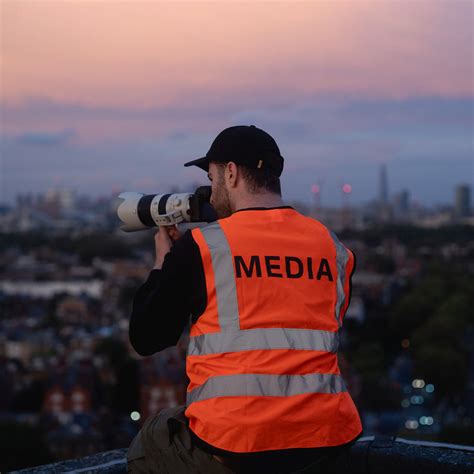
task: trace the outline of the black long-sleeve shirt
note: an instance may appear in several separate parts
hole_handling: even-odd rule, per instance
[[[207,298],[204,271],[199,249],[192,236],[191,231],[187,231],[182,237],[175,242],[170,251],[165,257],[161,270],[151,270],[147,280],[137,291],[134,298],[129,328],[130,341],[136,352],[143,356],[150,355],[176,344],[191,316],[194,322],[204,311],[207,303]]]

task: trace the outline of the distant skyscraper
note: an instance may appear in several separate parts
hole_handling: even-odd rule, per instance
[[[396,214],[400,217],[405,216],[409,212],[410,202],[410,195],[408,190],[403,190],[394,196],[394,206]]]
[[[388,186],[387,173],[386,166],[385,164],[381,164],[379,178],[379,202],[385,204],[389,203],[388,202]]]
[[[460,184],[455,189],[455,213],[457,217],[468,217],[470,214],[470,186],[466,184]]]

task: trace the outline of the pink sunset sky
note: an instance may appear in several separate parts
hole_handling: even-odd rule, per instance
[[[312,181],[326,180],[329,201],[335,198],[328,189],[343,180],[352,182],[355,200],[368,200],[375,192],[377,168],[383,161],[388,167],[393,191],[407,187],[428,203],[451,199],[452,188],[458,181],[472,180],[473,76],[473,1],[403,0],[284,2],[131,2],[71,0],[56,2],[38,1],[5,1],[1,3],[2,189],[0,200],[10,201],[17,192],[40,192],[58,185],[93,194],[110,192],[111,187],[156,192],[202,179],[199,170],[183,169],[182,162],[204,155],[216,134],[228,125],[254,123],[272,133],[287,159],[283,184],[289,198],[307,200]],[[431,181],[426,179],[427,170],[433,174]]]

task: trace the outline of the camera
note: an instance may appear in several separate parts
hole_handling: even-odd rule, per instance
[[[123,223],[121,229],[126,232],[131,232],[148,229],[155,226],[168,226],[183,223],[208,223],[216,220],[217,216],[210,203],[211,186],[201,186],[193,193],[155,194],[146,195],[138,192],[123,192],[117,197],[122,200],[117,209],[118,216]]]

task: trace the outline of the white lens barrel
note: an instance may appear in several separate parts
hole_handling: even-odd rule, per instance
[[[145,194],[134,192],[123,192],[117,197],[123,200],[118,207],[117,212],[118,216],[124,224],[121,229],[126,232],[130,232],[148,229],[150,227],[142,223],[138,215],[138,204],[140,200]]]
[[[188,222],[191,220],[190,211],[190,204],[189,200],[193,193],[175,193],[177,194],[161,195],[156,195],[151,202],[150,210],[151,216],[156,225],[174,225],[183,222]]]

